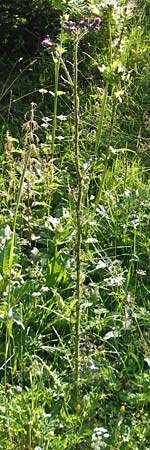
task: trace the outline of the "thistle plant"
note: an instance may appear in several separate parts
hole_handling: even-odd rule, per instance
[[[77,182],[77,189],[76,212],[77,225],[76,238],[76,247],[75,251],[76,255],[76,315],[75,338],[75,388],[76,400],[78,400],[79,388],[79,369],[80,357],[79,353],[80,343],[80,326],[81,304],[82,295],[81,280],[81,254],[82,232],[82,216],[81,218],[82,210],[82,175],[80,165],[80,159],[79,136],[79,108],[78,85],[78,44],[79,42],[78,35],[76,32],[74,39],[73,59],[74,77],[74,132],[75,136],[74,145],[75,159]]]
[[[77,403],[79,396],[80,366],[80,328],[81,316],[82,294],[81,260],[82,232],[82,215],[83,203],[82,199],[83,195],[83,176],[81,164],[80,147],[79,132],[80,134],[80,112],[79,105],[78,82],[78,49],[80,41],[88,31],[98,31],[102,20],[100,17],[96,17],[91,22],[88,16],[80,20],[79,24],[71,20],[63,20],[62,28],[67,34],[71,35],[73,46],[73,81],[62,57],[62,44],[60,47],[61,51],[55,46],[47,36],[42,42],[42,46],[47,48],[50,54],[55,49],[55,56],[53,56],[55,64],[55,87],[54,104],[53,119],[52,134],[51,153],[54,158],[55,133],[56,129],[57,109],[57,95],[59,76],[60,62],[64,70],[68,81],[73,91],[73,97],[74,101],[73,104],[74,126],[74,158],[76,173],[77,184],[76,189],[76,206],[75,204],[76,212],[76,231],[75,254],[76,277],[75,300],[75,310],[76,314],[75,321],[75,362],[74,373],[75,395],[75,400]]]
[[[74,107],[74,156],[76,172],[77,183],[76,206],[76,238],[75,249],[76,271],[76,282],[75,301],[76,299],[75,308],[76,313],[75,324],[75,399],[76,403],[79,399],[80,387],[80,349],[81,317],[82,295],[81,249],[82,245],[83,221],[82,213],[83,209],[83,176],[81,163],[79,134],[80,132],[80,110],[79,105],[78,82],[78,49],[80,41],[85,34],[90,30],[98,31],[101,21],[100,17],[95,17],[91,23],[88,17],[84,18],[86,19],[81,19],[78,26],[75,22],[69,21],[64,21],[64,28],[66,32],[72,35],[73,43],[73,85]]]

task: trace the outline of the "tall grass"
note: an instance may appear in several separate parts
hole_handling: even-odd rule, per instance
[[[149,429],[148,425],[149,405],[149,326],[150,322],[149,309],[149,169],[137,151],[137,135],[140,125],[136,128],[130,121],[133,104],[138,116],[142,97],[138,85],[135,93],[134,76],[144,91],[147,81],[147,75],[141,76],[141,62],[147,64],[147,37],[139,55],[139,49],[143,34],[139,32],[137,45],[135,31],[140,19],[136,15],[136,22],[121,10],[105,4],[99,11],[92,5],[84,9],[85,23],[82,18],[83,10],[74,10],[75,20],[71,24],[67,15],[63,20],[60,43],[51,48],[51,42],[48,47],[48,58],[53,62],[54,78],[52,113],[41,119],[39,108],[32,103],[29,117],[25,115],[21,141],[7,132],[1,148],[1,196],[0,266],[1,320],[0,367],[1,374],[0,397],[0,448],[9,450],[22,448],[30,450],[67,449],[72,450],[105,448],[119,450],[136,449],[149,450]],[[83,91],[83,78],[82,64],[87,64],[87,81],[89,69],[91,75],[87,87],[87,93]],[[91,47],[91,29],[95,37]],[[142,124],[141,136],[146,132]],[[92,18],[86,17],[92,11]],[[98,19],[102,15],[101,26]],[[97,15],[94,22],[93,12]],[[129,117],[127,125],[127,110]]]

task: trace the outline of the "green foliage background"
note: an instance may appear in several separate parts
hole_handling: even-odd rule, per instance
[[[150,192],[149,169],[149,83],[150,79],[149,64],[149,1],[132,4],[124,1],[112,2],[108,0],[101,2],[33,0],[29,2],[16,0],[12,3],[3,0],[0,5],[1,27],[1,88],[0,189],[1,193],[0,216],[0,448],[10,450],[14,449],[37,450],[59,449],[80,450],[100,450],[104,448],[112,450],[149,450],[149,430],[150,332],[149,294],[150,290],[150,265],[149,200]],[[74,91],[68,81],[67,70],[74,80],[73,39],[72,35],[62,34],[62,40],[64,65],[58,65],[58,55],[50,53],[41,47],[41,41],[47,34],[54,42],[59,43],[62,17],[73,20],[78,24],[82,17],[88,16],[92,20],[96,16],[103,18],[98,32],[83,33],[78,52],[79,140],[78,162],[81,173],[81,186],[80,231],[78,227],[78,198],[80,187],[74,150],[75,132],[75,121]],[[80,309],[79,358],[79,396],[75,398],[74,387],[75,383],[77,278],[77,235],[81,230],[80,269],[81,299]],[[104,106],[104,93],[107,86],[107,101]],[[59,81],[56,93],[56,76],[59,71]],[[54,119],[55,113],[57,95],[56,125]],[[100,137],[96,147],[98,128]]]

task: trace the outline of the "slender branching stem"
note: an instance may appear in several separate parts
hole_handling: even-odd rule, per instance
[[[79,139],[79,108],[78,85],[78,41],[77,36],[75,36],[74,43],[74,59],[73,63],[74,67],[74,122],[75,138],[74,142],[75,158],[76,171],[78,187],[76,206],[77,229],[76,242],[76,312],[75,335],[75,396],[77,401],[79,394],[80,357],[80,330],[81,308],[81,250],[82,228],[81,216],[82,190],[82,176],[80,168],[80,162]]]
[[[56,134],[57,118],[57,111],[58,93],[58,86],[59,78],[60,60],[60,56],[58,55],[56,56],[54,56],[55,72],[55,82],[54,99],[54,105],[53,116],[52,133],[51,151],[51,157],[53,161],[54,156],[55,138]]]
[[[29,122],[27,125],[27,129],[28,143],[29,143],[25,159],[22,173],[19,188],[17,198],[15,214],[14,219],[12,236],[11,243],[10,253],[9,264],[9,268],[11,269],[13,262],[14,247],[15,239],[16,225],[18,213],[19,205],[20,205],[20,201],[23,185],[25,175],[26,171],[30,158],[32,146],[33,143],[34,145],[34,138],[33,134],[34,130],[34,105],[32,102],[31,107],[31,117]],[[29,126],[30,128],[30,129],[28,128]]]
[[[109,12],[108,22],[109,38],[109,63],[111,69],[112,63],[112,27],[111,25],[112,11],[110,7]]]
[[[53,187],[54,173],[54,165],[53,165],[55,150],[55,140],[56,136],[57,120],[58,97],[58,92],[59,76],[60,68],[61,56],[62,36],[61,34],[60,47],[60,52],[56,51],[56,54],[53,54],[54,66],[54,97],[53,114],[52,131],[51,150],[51,184]],[[52,196],[50,195],[49,199],[48,208],[48,217],[50,213]],[[47,244],[47,249],[48,247],[48,242]]]

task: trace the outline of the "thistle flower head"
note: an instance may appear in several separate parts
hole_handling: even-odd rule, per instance
[[[49,37],[45,37],[42,41],[41,44],[43,47],[50,47],[51,45],[51,41]]]
[[[80,28],[81,27],[85,27],[85,20],[83,19],[81,19],[79,23]]]
[[[91,23],[89,17],[85,17],[80,20],[79,24],[70,20],[65,20],[64,25],[64,29],[67,33],[71,33],[71,34],[75,32],[83,30],[86,31],[91,30],[89,29],[95,30],[99,30],[99,26],[101,22],[101,18],[99,17],[95,17]]]
[[[72,33],[76,31],[76,23],[70,20],[71,21],[65,21],[64,24],[64,30],[69,33]]]
[[[85,19],[84,17],[84,22],[87,24],[89,24],[90,19],[88,18],[90,17],[86,17]]]
[[[41,45],[46,48],[51,52],[53,52],[57,47],[57,43],[52,42],[50,38],[48,37],[46,37],[42,40]]]
[[[96,25],[100,25],[101,21],[101,18],[99,17],[95,17],[94,20],[94,24]]]
[[[85,17],[87,18],[82,18],[79,23],[79,28],[81,28],[87,30],[88,28],[89,23],[90,21],[89,17]]]

